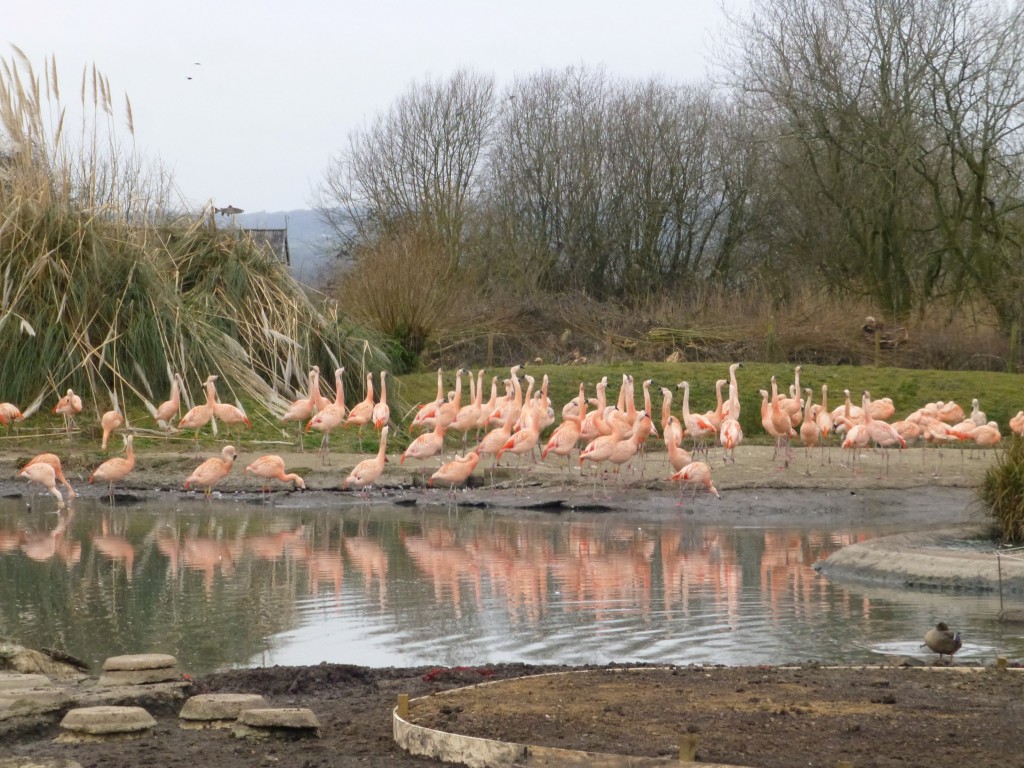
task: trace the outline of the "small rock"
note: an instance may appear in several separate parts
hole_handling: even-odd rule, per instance
[[[57,740],[75,742],[97,737],[136,735],[155,726],[157,721],[142,707],[120,706],[96,706],[72,709],[65,716],[60,725],[67,733],[61,734]]]
[[[107,658],[102,666],[103,672],[96,684],[103,686],[130,685],[138,685],[169,681],[178,679],[180,675],[177,669],[177,661],[174,656],[166,654],[132,654]]]
[[[177,660],[173,655],[152,653],[153,654],[133,654],[110,657],[105,660],[102,667],[103,672],[114,671],[131,671],[160,669],[177,666]]]
[[[68,706],[70,699],[66,693],[53,687],[47,688],[15,690],[6,690],[0,693],[0,721],[16,717],[25,717],[43,714],[56,711]]]
[[[243,711],[267,707],[264,697],[257,694],[231,693],[202,694],[191,697],[185,704],[179,714],[181,728],[229,727]]]
[[[0,691],[47,688],[53,688],[53,684],[46,675],[38,674],[24,674],[16,673],[14,674],[0,674]]]
[[[15,756],[15,757],[0,758],[0,768],[82,768],[79,762],[66,758],[49,757]]]
[[[307,708],[282,708],[251,709],[240,712],[232,734],[237,738],[319,738],[320,724],[314,713]]]

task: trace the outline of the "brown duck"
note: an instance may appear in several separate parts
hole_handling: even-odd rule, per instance
[[[939,654],[940,662],[943,655],[948,655],[951,661],[953,656],[962,646],[960,633],[951,631],[944,622],[940,622],[924,635],[924,645],[934,652]]]

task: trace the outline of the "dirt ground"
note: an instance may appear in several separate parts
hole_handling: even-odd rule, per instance
[[[518,680],[412,703],[410,720],[469,735],[562,748],[656,756],[675,756],[680,737],[697,736],[697,760],[752,766],[835,766],[843,759],[864,766],[940,768],[958,766],[1021,767],[1020,738],[1024,712],[1024,672],[991,670],[969,672],[905,668],[837,670],[813,666],[797,668],[759,667],[685,667],[612,674],[609,667],[587,669],[586,673]],[[257,765],[311,767],[393,766],[397,768],[442,765],[439,761],[405,754],[392,740],[391,711],[402,692],[417,697],[462,686],[550,672],[566,672],[569,668],[499,665],[462,669],[420,667],[379,669],[323,664],[311,667],[281,667],[233,671],[194,679],[192,692],[261,692],[272,706],[309,706],[321,721],[321,739],[255,742],[233,738],[229,730],[195,731],[178,729],[178,705],[148,708],[158,725],[139,739],[74,745],[54,742],[58,729],[53,722],[3,739],[0,759],[16,756],[75,760],[83,766],[206,765],[229,768]]]
[[[643,755],[674,755],[681,735],[698,736],[697,759],[752,766],[833,766],[845,759],[857,766],[1023,766],[1019,745],[1024,721],[1024,673],[989,670],[967,673],[913,669],[837,670],[810,666],[793,669],[773,667],[688,667],[611,676],[603,666],[588,673],[521,681],[497,694],[485,689],[412,707],[411,720],[471,735],[550,746]],[[432,766],[441,762],[405,754],[392,740],[391,711],[400,692],[417,697],[462,686],[569,669],[564,667],[497,665],[467,669],[375,668],[323,664],[315,666],[238,670],[197,677],[190,692],[251,692],[263,694],[272,706],[309,706],[321,721],[322,738],[299,743],[238,741],[228,732],[181,731],[176,720],[180,704],[149,707],[159,725],[138,740],[80,745],[58,744],[56,719],[4,734],[0,757],[72,758],[84,766],[166,765],[267,766]],[[872,498],[880,503],[865,506],[888,515],[896,498],[922,526],[950,516],[935,500],[954,487],[964,500],[992,458],[991,452],[975,459],[953,450],[893,456],[886,474],[882,456],[868,452],[858,459],[858,472],[839,466],[839,451],[833,450],[832,464],[806,463],[799,451],[788,470],[772,459],[770,448],[743,447],[735,465],[713,464],[721,501],[704,494],[682,500],[659,453],[649,455],[643,475],[620,487],[564,474],[558,467],[530,467],[524,476],[514,469],[498,471],[495,488],[480,469],[471,489],[457,493],[458,503],[504,507],[511,514],[517,507],[664,508],[717,517],[750,517],[752,508],[781,521],[831,508],[825,498]],[[198,462],[216,451],[207,449],[198,459],[188,450],[169,449],[140,454],[138,468],[120,493],[135,497],[184,493],[180,484]],[[331,467],[322,466],[317,455],[285,452],[288,468],[306,476],[305,503],[356,504],[357,494],[339,491],[342,478],[361,456],[335,456]],[[378,494],[405,503],[451,503],[447,491],[411,488],[417,472],[392,460]],[[243,445],[239,465],[222,487],[223,496],[258,493],[259,483],[240,471],[252,458],[281,448]],[[105,491],[82,483],[96,457],[68,455],[69,478],[82,494],[102,496]],[[7,479],[28,456],[9,451],[0,458],[8,463]],[[7,481],[22,494],[35,493],[21,482]]]

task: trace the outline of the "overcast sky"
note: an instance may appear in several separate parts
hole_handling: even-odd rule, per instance
[[[109,79],[119,119],[126,94],[132,102],[137,147],[172,170],[182,197],[190,204],[234,205],[251,212],[307,208],[330,158],[346,146],[348,134],[388,108],[413,82],[446,77],[460,67],[496,76],[499,86],[519,77],[572,65],[603,66],[611,76],[636,77],[660,76],[671,81],[694,82],[704,79],[714,44],[723,34],[722,0],[517,0],[498,4],[465,0],[263,1],[172,0],[160,3],[119,0],[39,0],[9,4],[0,23],[1,56],[9,61],[17,44],[40,74],[49,55],[55,55],[64,102],[76,102],[83,67],[94,64]],[[728,8],[747,7],[749,0],[725,0]]]

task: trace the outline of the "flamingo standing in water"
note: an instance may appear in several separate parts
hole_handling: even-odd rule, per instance
[[[49,465],[54,469],[55,479],[63,485],[67,490],[67,496],[69,500],[75,498],[77,494],[64,475],[60,458],[56,454],[50,453],[43,453],[35,456],[27,462],[23,469],[26,469],[35,464],[44,463]]]
[[[42,486],[52,495],[57,499],[57,506],[59,511],[65,508],[65,502],[60,492],[56,487],[56,474],[53,467],[47,463],[42,462],[30,465],[22,469],[18,476],[26,478],[29,481]]]
[[[697,486],[703,485],[708,492],[720,499],[720,495],[712,480],[710,467],[707,463],[700,461],[692,461],[671,476],[671,480],[682,484],[680,498],[678,506],[682,506],[683,492],[688,485],[692,488],[691,500],[695,498]]]
[[[286,473],[284,460],[279,455],[269,454],[260,457],[245,467],[243,474],[251,473],[267,481],[275,479],[285,482],[290,482],[294,484],[294,488],[304,490],[306,486],[302,477],[295,473]],[[265,493],[269,490],[269,483],[264,481],[260,490]]]
[[[114,498],[114,483],[122,480],[135,468],[135,455],[133,449],[133,436],[128,434],[125,438],[125,457],[115,457],[105,461],[97,467],[87,479],[90,484],[97,480],[108,483],[108,487],[110,503],[113,504]]]
[[[211,496],[213,486],[220,482],[230,473],[238,454],[233,446],[227,445],[221,450],[221,456],[213,457],[205,461],[196,468],[185,481],[184,486],[185,490],[189,490],[193,484],[204,489],[206,498]]]
[[[342,489],[347,489],[349,485],[362,490],[376,483],[383,473],[386,461],[386,446],[389,429],[388,424],[381,428],[379,448],[375,457],[363,460],[354,467],[342,484]]]
[[[470,451],[461,457],[457,456],[451,461],[442,465],[429,479],[427,484],[430,488],[436,483],[444,483],[449,485],[450,496],[454,499],[456,486],[465,484],[478,464],[479,456],[475,451]]]

